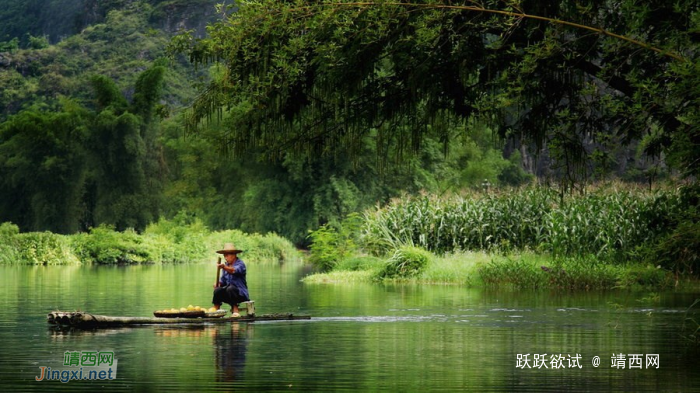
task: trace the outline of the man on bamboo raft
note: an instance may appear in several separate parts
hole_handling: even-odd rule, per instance
[[[218,263],[217,268],[223,271],[218,281],[214,284],[213,303],[217,311],[223,302],[232,306],[232,317],[240,317],[238,304],[250,300],[246,279],[246,265],[237,255],[243,251],[238,249],[231,243],[226,243],[223,249],[215,252],[224,255],[226,263]]]

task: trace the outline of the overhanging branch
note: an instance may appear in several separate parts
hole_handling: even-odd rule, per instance
[[[519,12],[491,9],[480,6],[452,5],[438,4],[422,4],[399,2],[350,2],[348,3],[328,3],[312,5],[300,8],[330,7],[334,6],[339,7],[363,7],[386,6],[399,6],[426,9],[446,9],[487,13],[513,17],[524,19],[530,19],[544,21],[550,23],[586,30],[625,41],[640,47],[650,50],[679,61],[686,61],[686,59],[679,55],[670,51],[659,48],[645,42],[595,27],[559,19],[546,17]]]

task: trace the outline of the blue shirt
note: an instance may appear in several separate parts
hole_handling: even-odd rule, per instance
[[[232,266],[235,270],[234,273],[230,273],[223,269],[222,270],[222,275],[219,280],[221,287],[225,287],[229,285],[235,286],[238,290],[239,295],[245,298],[246,301],[250,300],[247,286],[246,275],[246,268],[245,264],[241,259],[237,259],[232,265],[226,265],[230,267]]]

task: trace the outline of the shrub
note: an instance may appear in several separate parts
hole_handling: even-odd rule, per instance
[[[144,245],[150,255],[154,257],[157,261],[173,263],[186,262],[197,262],[202,260],[208,251],[205,240],[208,230],[199,219],[190,219],[184,214],[180,214],[172,220],[160,219],[157,223],[151,224],[147,227],[143,234],[144,240]]]
[[[318,229],[310,232],[309,236],[312,241],[310,248],[309,261],[323,271],[328,271],[333,269],[342,260],[348,257],[357,248],[356,243],[355,236],[358,232],[362,219],[358,214],[350,214],[342,223],[336,226],[325,224]]]
[[[226,230],[208,234],[204,239],[203,245],[205,250],[203,256],[204,259],[211,251],[220,249],[226,243],[233,242],[236,247],[244,251],[241,258],[247,262],[250,261],[280,262],[285,260],[296,259],[299,257],[299,253],[290,241],[273,233],[262,235],[256,233],[252,234],[247,234],[239,230]]]
[[[143,245],[143,239],[133,230],[127,230],[123,232],[116,232],[112,226],[103,225],[92,229],[89,234],[81,234],[73,235],[73,247],[80,260],[89,263],[114,264],[119,263],[134,263],[153,262],[157,260],[148,252],[147,247]]]
[[[74,253],[71,244],[69,236],[60,235],[48,232],[39,232],[19,233],[18,226],[8,222],[0,224],[0,263],[12,264],[47,265],[72,264],[80,263],[79,259]]]
[[[406,246],[396,250],[391,258],[387,262],[383,268],[378,274],[378,279],[395,278],[407,278],[416,276],[422,272],[428,264],[432,257],[428,251],[414,246]]]
[[[14,236],[18,234],[19,230],[18,226],[6,221],[5,223],[0,224],[0,263],[9,264],[18,262],[19,255],[18,257],[17,249],[14,244]]]
[[[681,188],[680,193],[679,203],[670,202],[664,199],[659,199],[658,204],[662,206],[655,211],[662,213],[653,216],[653,221],[661,230],[664,234],[658,241],[643,248],[646,260],[649,264],[659,265],[676,273],[700,274],[700,184],[695,183]]]
[[[70,242],[66,236],[55,234],[48,232],[31,232],[18,234],[14,238],[14,245],[16,249],[17,258],[16,262],[24,264],[38,264],[47,265],[70,264],[76,264],[80,262],[73,252]]]
[[[314,265],[324,271],[331,271],[345,255],[343,255],[343,249],[340,245],[341,240],[338,231],[334,228],[327,225],[324,225],[317,230],[310,232],[309,236],[312,241],[310,246],[309,261]]]
[[[0,225],[0,237],[8,237],[13,236],[19,234],[19,227],[16,225],[10,222],[5,222],[1,224]]]
[[[673,275],[668,271],[664,269],[655,267],[651,265],[639,265],[635,266],[628,266],[621,275],[620,280],[620,286],[627,287],[634,286],[651,287],[658,288],[673,286]]]

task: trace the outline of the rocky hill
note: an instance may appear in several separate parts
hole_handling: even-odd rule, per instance
[[[149,0],[145,1],[127,0],[0,0],[0,41],[10,41],[16,37],[23,46],[29,43],[29,36],[38,37],[47,37],[50,43],[55,43],[79,32],[91,25],[104,22],[108,13],[113,10],[123,10],[140,3],[146,3],[149,7],[142,10],[151,27],[172,33],[180,29],[194,30],[201,34],[205,31],[206,24],[216,16],[216,3],[231,3],[231,1],[211,0]]]
[[[157,0],[143,1],[121,0],[54,0],[38,1],[0,0],[5,6],[0,14],[0,38],[0,120],[26,107],[39,104],[52,106],[61,96],[90,102],[93,94],[87,80],[94,75],[103,75],[113,79],[126,97],[130,98],[137,75],[151,65],[155,60],[167,57],[167,47],[171,36],[181,29],[193,30],[204,35],[206,24],[217,17],[216,4],[221,0]],[[188,61],[171,60],[165,80],[163,103],[172,108],[186,106],[194,94],[194,83],[199,77]]]

